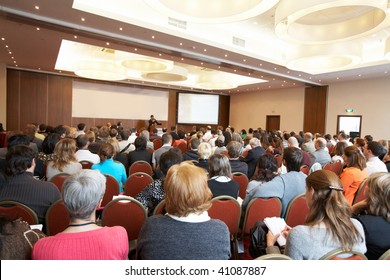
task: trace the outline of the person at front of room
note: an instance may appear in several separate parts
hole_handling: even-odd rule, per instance
[[[211,207],[211,200],[212,194],[207,183],[207,176],[202,168],[196,167],[192,163],[185,162],[174,165],[170,168],[164,182],[165,198],[167,215],[157,215],[150,217],[144,224],[139,234],[137,250],[137,256],[139,259],[170,260],[209,260],[213,259],[218,260],[227,260],[230,256],[230,235],[226,224],[219,220],[211,219],[206,211]]]
[[[148,123],[149,123],[148,126],[148,131],[150,132],[152,126],[159,125],[163,124],[161,123],[160,123],[155,119],[154,115],[151,115],[149,120]]]
[[[101,227],[96,224],[96,209],[100,206],[105,190],[106,178],[97,171],[85,169],[68,178],[65,182],[62,189],[62,194],[65,206],[70,217],[70,224],[64,231],[56,235],[41,239],[35,244],[33,249],[32,258],[36,260],[123,260],[127,259],[128,253],[128,239],[126,230],[122,227],[118,226],[110,227]]]
[[[300,225],[290,229],[287,227],[281,234],[287,238],[286,246],[284,253],[288,256],[295,260],[317,260],[332,250],[340,248],[346,251],[354,250],[362,253],[366,253],[365,237],[362,225],[356,220],[351,218],[352,210],[343,194],[343,188],[341,182],[338,177],[333,171],[325,170],[319,170],[310,174],[306,180],[306,199],[309,209],[304,225]],[[275,235],[268,231],[267,236],[267,253],[278,253],[279,249],[274,245],[280,234]],[[339,257],[346,258],[351,254],[345,253]]]

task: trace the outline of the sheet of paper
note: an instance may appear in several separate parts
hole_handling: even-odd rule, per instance
[[[279,234],[285,229],[286,225],[285,221],[283,218],[277,217],[272,217],[270,218],[265,218],[264,221],[268,228],[274,235]],[[277,240],[278,244],[281,246],[285,246],[286,242],[286,240],[284,236],[280,235]]]

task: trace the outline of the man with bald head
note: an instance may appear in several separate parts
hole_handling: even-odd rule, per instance
[[[321,138],[317,138],[314,142],[316,150],[311,155],[311,165],[312,165],[317,162],[321,164],[322,167],[327,163],[332,161],[329,153],[327,149],[326,150],[327,142],[324,138],[320,137]]]
[[[311,167],[311,163],[310,154],[307,152],[303,150],[301,150],[303,158],[302,165],[306,165],[310,167]],[[288,138],[288,147],[295,147],[299,149],[301,149],[299,146],[299,143],[296,137],[292,136]]]

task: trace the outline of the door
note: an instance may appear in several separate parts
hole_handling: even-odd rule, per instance
[[[266,118],[266,129],[267,131],[274,130],[279,130],[280,128],[280,115],[267,115]]]

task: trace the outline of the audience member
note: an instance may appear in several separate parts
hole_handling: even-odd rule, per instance
[[[227,148],[228,155],[232,173],[236,172],[240,172],[248,176],[248,165],[244,162],[240,162],[239,158],[242,153],[242,146],[241,142],[233,141],[234,140],[230,141],[226,148]]]
[[[287,228],[282,234],[287,237],[287,241],[284,253],[288,256],[295,260],[317,260],[332,250],[340,248],[346,251],[355,250],[365,254],[366,250],[363,227],[357,220],[351,218],[351,209],[344,197],[342,193],[343,189],[340,181],[338,177],[334,172],[327,170],[319,170],[310,174],[306,180],[306,199],[309,209],[309,213],[305,221],[305,225],[300,225],[291,229]],[[268,230],[267,239],[267,253],[275,252],[276,246],[273,246],[280,234],[274,235]],[[346,252],[345,257],[350,256]]]
[[[174,259],[185,260],[213,260],[227,260],[230,256],[230,234],[226,224],[218,220],[210,219],[207,212],[211,205],[211,200],[212,194],[207,185],[207,176],[201,168],[195,166],[190,163],[183,162],[170,168],[164,181],[165,197],[167,215],[158,215],[150,217],[144,224],[139,235],[138,241],[137,252],[138,258],[143,259],[170,260]]]
[[[196,138],[190,140],[190,150],[187,150],[187,152],[183,154],[183,159],[184,161],[189,160],[198,160],[198,148],[200,144],[200,141]]]
[[[240,157],[240,160],[248,164],[248,178],[251,179],[255,173],[257,161],[265,152],[264,148],[260,145],[260,141],[259,139],[254,137],[255,138],[250,139],[249,145],[250,143],[251,148],[248,152],[247,156],[245,157]]]
[[[302,164],[302,165],[306,165],[310,167],[311,167],[311,162],[310,155],[307,151],[301,150],[300,146],[299,148],[299,143],[296,137],[295,136],[291,136],[288,140],[289,147],[294,147],[300,149],[303,157]]]
[[[49,133],[45,138],[42,144],[42,152],[38,153],[38,159],[42,161],[45,165],[46,164],[54,158],[54,151],[56,144],[60,141],[60,137],[59,135],[54,133]]]
[[[89,141],[89,136],[85,134],[81,134],[76,138],[76,142],[78,150],[75,154],[76,157],[79,162],[82,161],[89,161],[95,164],[100,162],[100,159],[98,155],[93,153],[89,151],[88,147],[90,142]]]
[[[211,145],[205,141],[198,146],[198,163],[195,163],[195,165],[202,168],[207,172],[208,172],[208,160],[211,155],[212,150],[211,149]]]
[[[370,175],[377,172],[387,172],[387,168],[383,161],[382,162],[379,158],[383,151],[383,146],[377,142],[375,141],[370,141],[368,142],[367,142],[363,150],[364,156],[366,157],[367,173],[369,175]]]
[[[64,231],[56,235],[41,239],[36,243],[33,249],[33,259],[38,260],[123,260],[127,259],[128,253],[128,239],[126,231],[123,227],[118,226],[110,227],[101,227],[96,224],[96,209],[100,206],[105,190],[106,178],[97,171],[89,170],[83,170],[73,175],[65,181],[62,190],[63,201],[70,217],[70,223]]]
[[[75,138],[76,138],[81,135],[84,135],[85,133],[86,124],[84,123],[79,123],[77,126],[77,132],[75,134]]]
[[[159,159],[162,154],[172,148],[172,138],[171,134],[163,134],[162,137],[162,147],[161,147],[155,151],[153,157],[152,161],[154,169],[155,168],[157,168],[157,164],[159,163]]]
[[[336,147],[335,145],[334,156],[332,158],[332,162],[335,162],[340,161],[342,165],[344,165],[344,161],[343,157],[344,153],[344,149],[348,146],[345,142],[337,142]]]
[[[209,176],[208,185],[214,197],[223,195],[227,195],[237,199],[239,190],[239,186],[237,182],[233,181],[232,178],[231,168],[228,157],[224,155],[218,154],[214,154],[209,158],[208,162],[208,166]]]
[[[312,153],[316,150],[313,140],[313,136],[312,133],[308,132],[307,131],[304,135],[304,142],[301,147],[302,149],[303,150],[311,154]]]
[[[135,144],[135,150],[129,153],[128,156],[128,165],[129,167],[135,162],[140,160],[148,162],[152,167],[152,160],[153,154],[146,148],[147,146],[147,139],[142,136],[140,136],[135,139],[134,146]]]
[[[317,163],[321,164],[322,167],[327,163],[331,162],[331,158],[329,152],[326,148],[326,141],[324,138],[320,137],[314,141],[315,147],[316,150],[311,154],[311,165],[312,165],[317,162]]]

